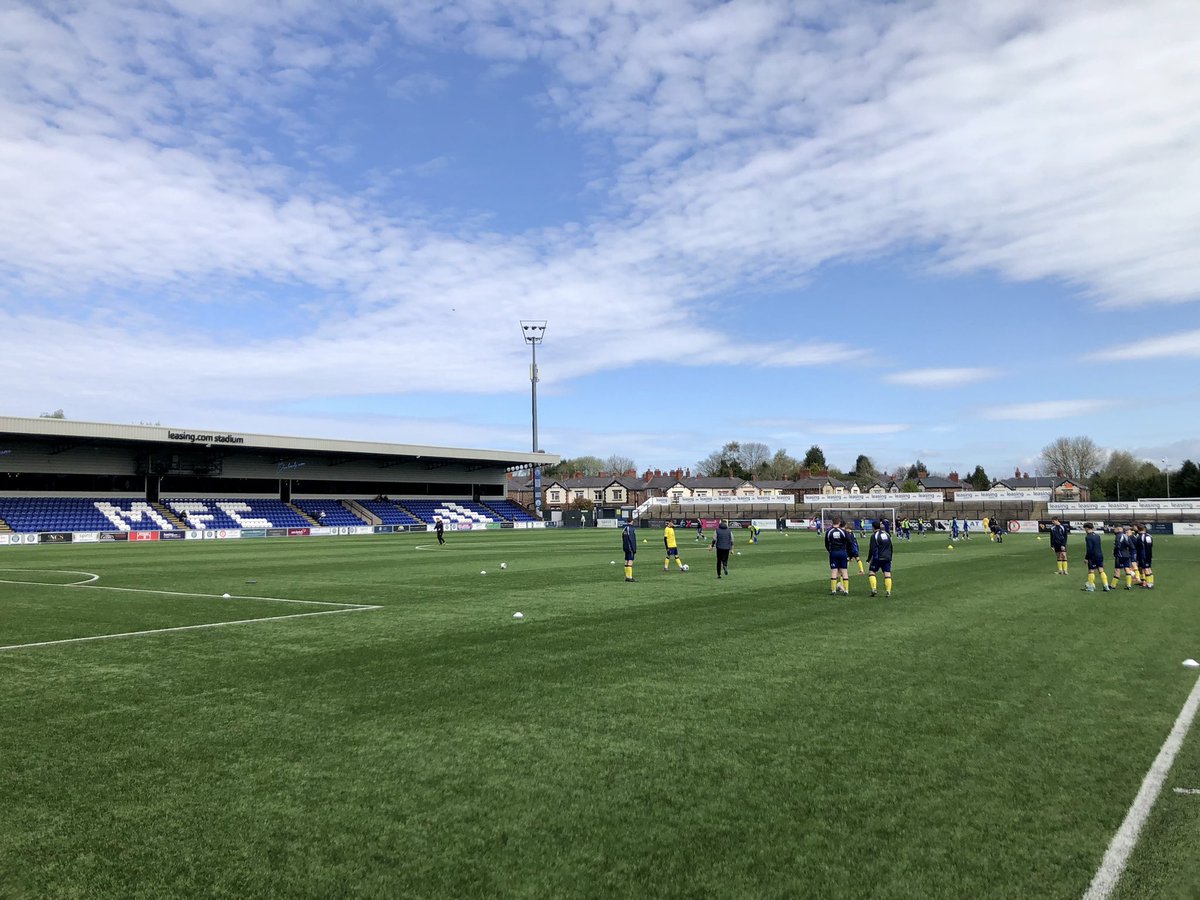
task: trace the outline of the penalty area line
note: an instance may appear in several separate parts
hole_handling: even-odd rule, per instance
[[[1200,679],[1197,679],[1172,729],[1151,766],[1123,822],[1113,838],[1083,900],[1107,900],[1117,885],[1169,772],[1200,707]]]
[[[236,625],[268,622],[299,618],[377,610],[383,607],[372,605],[362,605],[346,608],[237,620],[181,626],[121,633],[108,634],[4,646],[0,646],[0,652],[11,651],[87,642],[217,628]]]

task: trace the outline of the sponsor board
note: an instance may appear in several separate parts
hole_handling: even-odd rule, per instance
[[[773,519],[751,519],[751,524],[763,530],[775,530],[777,526],[777,520]]]
[[[39,543],[69,543],[73,542],[73,533],[42,533],[38,535]]]
[[[602,528],[618,528],[620,525],[620,519],[610,518],[612,519],[596,519],[596,526]],[[514,528],[525,523],[513,523]]]
[[[240,539],[241,535],[241,529],[218,529],[211,532],[206,532],[206,536],[211,533],[216,539]]]
[[[95,532],[88,532],[86,533],[75,533],[74,538],[74,543],[89,543],[98,542],[99,538],[99,534]]]
[[[288,535],[288,529],[284,527],[274,527],[266,530],[266,535],[269,537],[284,537]],[[321,529],[327,533],[328,529]],[[313,529],[314,533],[318,529]]]
[[[372,534],[372,526],[358,526],[349,528],[349,533],[355,535],[368,535]]]
[[[159,532],[155,531],[129,531],[127,539],[132,542],[159,541]]]
[[[453,530],[460,531],[471,531],[474,527],[474,523],[468,522],[461,522],[457,523],[452,523]]]
[[[1178,535],[1200,536],[1200,523],[1173,523],[1173,534]]]
[[[11,534],[0,534],[0,546],[20,543],[20,539],[19,535]]]
[[[188,540],[202,540],[205,536],[204,532],[199,530],[190,530],[185,533],[185,538]]]
[[[184,532],[176,531],[164,531],[159,533],[159,540],[182,540],[186,537]]]
[[[805,504],[821,505],[830,507],[845,504],[851,504],[859,506],[875,506],[884,502],[889,505],[920,503],[931,504],[940,504],[944,502],[944,492],[938,491],[874,494],[804,494]]]
[[[1036,533],[1039,529],[1039,522],[1032,520],[1009,520],[1007,523],[1007,531],[1012,534],[1023,533]]]
[[[287,528],[287,534],[289,537],[296,536],[309,536],[313,529],[306,527],[298,527],[296,528]]]
[[[99,541],[102,542],[128,541],[129,537],[129,532],[106,532],[99,535]]]
[[[241,538],[265,538],[267,535],[267,529],[241,529]]]
[[[393,525],[377,525],[371,527],[374,534],[389,534],[394,533],[395,529]]]
[[[996,491],[959,491],[954,496],[954,502],[1045,502],[1051,499],[1051,490],[1038,490],[1010,491],[998,490]]]

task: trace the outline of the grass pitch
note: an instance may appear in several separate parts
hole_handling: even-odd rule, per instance
[[[1197,678],[1179,662],[1200,655],[1195,583],[1200,539],[1157,538],[1157,589],[1083,594],[1082,541],[1072,548],[1072,576],[1057,577],[1048,544],[1023,535],[994,546],[980,535],[952,550],[932,535],[897,545],[894,600],[868,599],[866,577],[854,577],[851,597],[833,599],[817,536],[768,533],[731,560],[729,580],[715,580],[712,555],[679,530],[686,573],[662,572],[661,532],[644,530],[634,584],[623,583],[617,531],[451,533],[444,549],[429,535],[143,545],[10,547],[0,553],[0,647],[207,624],[215,627],[0,651],[0,896],[9,897],[705,897],[1080,897]],[[1117,897],[1190,896],[1200,885],[1194,845],[1200,817],[1200,790],[1200,737],[1189,735],[1118,889]],[[327,615],[217,624],[346,607],[289,605],[283,599],[381,607]]]

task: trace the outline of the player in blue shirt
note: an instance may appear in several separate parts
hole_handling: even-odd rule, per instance
[[[835,517],[832,522],[832,526],[826,531],[824,542],[829,555],[831,586],[831,596],[838,593],[849,594],[848,556],[852,536],[851,532],[843,527],[843,523],[841,517]]]
[[[892,564],[893,542],[887,528],[888,523],[884,520],[876,520],[874,524],[874,531],[870,541],[868,551],[870,594],[874,598],[877,594],[877,572],[882,570],[884,574],[885,597],[890,599],[892,587]]]
[[[951,530],[951,535],[952,541],[957,541],[959,537],[959,528],[958,523],[956,518],[952,519]]]
[[[1087,581],[1082,590],[1089,592],[1094,592],[1097,579],[1097,574],[1105,592],[1111,591],[1104,570],[1104,560],[1100,536],[1094,532],[1094,525],[1087,521],[1084,525],[1085,535],[1085,559],[1088,569]]]

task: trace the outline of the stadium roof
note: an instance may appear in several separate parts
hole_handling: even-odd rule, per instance
[[[493,464],[510,468],[557,464],[561,458],[554,454],[429,446],[269,435],[156,425],[129,425],[87,422],[62,418],[44,417],[33,418],[0,416],[0,436],[170,445],[298,451],[347,455],[410,457]]]

